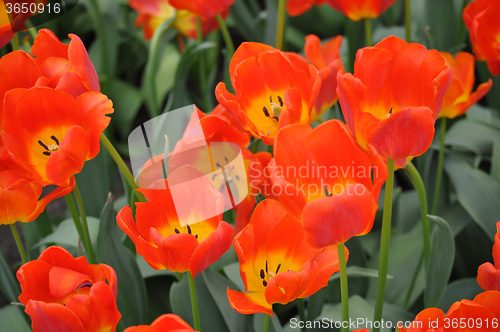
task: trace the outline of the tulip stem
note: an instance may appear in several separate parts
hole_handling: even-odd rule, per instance
[[[406,40],[409,44],[411,41],[411,5],[410,0],[405,0],[405,16],[406,36]]]
[[[368,46],[372,46],[372,35],[371,22],[370,18],[365,18],[364,21],[365,31],[366,41],[366,45]]]
[[[267,332],[269,331],[269,327],[270,323],[271,315],[267,314],[265,314],[265,318],[264,323],[263,332]]]
[[[79,188],[76,183],[74,191],[78,208],[80,214],[82,225],[82,229],[84,237],[83,240],[84,246],[89,258],[90,264],[96,264],[97,262],[94,253],[90,236],[87,219],[85,210],[83,202]]]
[[[29,261],[28,260],[24,246],[21,239],[15,223],[14,224],[10,224],[10,227],[14,238],[23,263],[27,263]]]
[[[89,1],[84,2],[88,4],[87,9],[92,19],[96,29],[98,42],[99,51],[100,51],[99,71],[98,71],[101,76],[101,83],[105,83],[102,89],[106,92],[107,87],[107,83],[110,79],[111,73],[111,69],[110,58],[108,52],[108,47],[104,25],[100,11],[99,2],[98,0],[89,0]]]
[[[197,331],[201,331],[200,317],[199,312],[197,297],[196,286],[194,279],[190,271],[187,271],[187,275],[189,284],[190,295],[192,311],[193,316],[194,328]]]
[[[81,241],[84,243],[83,241],[84,237],[83,227],[81,223],[75,201],[71,193],[65,195],[66,202],[76,228]]]
[[[387,159],[388,175],[385,186],[385,194],[383,215],[381,235],[381,241],[378,279],[377,292],[374,317],[374,323],[381,322],[384,302],[388,268],[389,252],[391,229],[392,207],[392,202],[394,179],[394,168],[395,162],[391,159]],[[375,327],[373,332],[379,332],[380,328]]]
[[[346,266],[345,252],[344,243],[337,244],[339,264],[340,280],[341,292],[342,314],[342,322],[348,322],[349,320],[349,314],[348,291],[348,284]],[[349,332],[349,325],[344,325],[344,323],[342,325],[342,332]]]
[[[204,111],[206,112],[212,109],[211,108],[210,98],[208,94],[209,90],[207,87],[206,64],[205,57],[201,56],[199,59],[199,65],[200,85],[201,93],[203,100]],[[203,39],[203,35],[201,18],[198,16],[196,16],[196,20],[197,38],[198,43],[202,43]]]
[[[427,216],[428,212],[428,207],[425,187],[421,177],[418,171],[414,165],[410,162],[408,162],[405,168],[405,172],[410,179],[413,185],[417,192],[419,198],[421,214],[423,234],[424,244],[424,249],[425,267],[429,263],[430,253],[431,253],[430,236],[430,229],[428,220]]]
[[[122,158],[116,149],[103,132],[100,138],[101,143],[102,143],[118,167],[121,171],[125,179],[135,193],[136,196],[139,201],[145,202],[145,199],[143,195],[134,189],[140,188],[135,181],[134,177]]]
[[[447,118],[441,118],[440,139],[440,146],[438,160],[437,171],[433,201],[431,212],[432,215],[435,215],[437,209],[439,198],[440,188],[442,180],[443,167],[444,153],[445,137],[447,122]]]
[[[304,301],[302,298],[298,298],[297,300],[297,304],[298,312],[300,320],[305,322],[307,318],[306,315]],[[301,331],[306,332],[307,330],[308,329],[304,326],[301,330]]]
[[[15,51],[19,50],[20,48],[19,37],[17,33],[15,33],[11,41],[12,45],[12,50]]]
[[[284,33],[285,19],[285,10],[286,0],[279,0],[278,5],[278,16],[277,20],[276,41],[276,48],[280,50],[282,50],[283,46]]]
[[[227,50],[227,55],[229,59],[231,59],[233,55],[235,50],[234,45],[226,24],[225,21],[220,14],[216,14],[216,19],[218,23],[221,30],[222,35],[225,41]]]

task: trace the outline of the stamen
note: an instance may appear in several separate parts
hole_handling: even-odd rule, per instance
[[[263,111],[266,117],[269,117],[270,115],[266,107],[263,107]]]
[[[179,234],[180,232],[176,227],[174,230],[176,234]]]
[[[189,225],[187,225],[188,234],[191,234],[191,229]]]
[[[52,134],[51,139],[54,140],[57,145],[59,145],[59,142],[57,138],[53,135]]]
[[[260,270],[260,275],[261,279],[264,279],[265,277],[265,273],[263,269]]]
[[[229,163],[228,158],[225,156],[224,158],[227,164]]]
[[[266,267],[265,268],[267,274],[268,272],[268,263],[266,259]]]
[[[278,95],[278,100],[281,107],[283,107],[284,104],[282,98],[279,96]]]
[[[389,112],[391,115],[392,113],[393,107],[392,106]]]
[[[272,96],[270,94],[270,102],[273,103]]]
[[[48,147],[40,140],[38,140],[38,142],[45,150],[49,151]]]
[[[274,117],[272,118],[278,122],[279,120],[280,119],[276,116],[272,116]]]
[[[85,283],[84,283],[76,288],[75,291],[79,290],[81,288],[86,287],[90,287],[88,288],[92,287],[92,283],[87,282]]]
[[[198,239],[198,234],[197,235],[196,233],[195,238]]]
[[[327,186],[324,187],[325,193],[326,196],[331,196],[331,195],[328,191]]]
[[[266,287],[268,283],[267,282],[266,280],[263,280],[263,286]]]
[[[216,165],[219,169],[220,168],[223,166],[219,165],[221,164],[217,162]]]
[[[280,263],[277,267],[276,272],[277,275],[279,271],[279,270],[281,266],[281,265]]]
[[[47,151],[45,151],[41,153],[45,154],[43,155],[50,156],[51,154],[51,153]]]
[[[236,180],[239,181],[240,179],[238,175],[235,175]]]

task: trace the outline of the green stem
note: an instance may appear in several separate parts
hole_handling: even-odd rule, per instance
[[[195,282],[190,271],[187,271],[187,275],[189,284],[190,295],[192,311],[193,316],[194,328],[197,331],[201,331],[201,328],[199,312],[197,297],[196,287]]]
[[[439,198],[440,188],[442,180],[443,167],[444,153],[445,137],[447,121],[446,117],[441,118],[440,139],[440,146],[438,160],[437,171],[433,201],[431,212],[432,216],[436,214]]]
[[[90,236],[87,219],[85,210],[83,202],[79,188],[76,183],[74,191],[78,208],[80,214],[82,225],[82,229],[84,237],[83,240],[84,246],[88,256],[90,264],[96,264],[97,262],[94,253]]]
[[[71,193],[70,193],[66,195],[65,196],[66,202],[76,228],[81,241],[83,241],[84,237],[84,233],[82,224],[81,223],[75,201],[73,198]]]
[[[423,262],[424,257],[423,252],[420,255],[418,263],[412,278],[403,306],[404,309],[407,309],[408,304],[411,298],[412,293],[418,276],[421,266]]]
[[[19,252],[23,263],[27,263],[29,261],[28,260],[25,249],[16,226],[15,223],[14,224],[10,224],[10,227],[13,235]]]
[[[387,159],[388,175],[385,186],[385,194],[383,215],[381,235],[381,241],[380,254],[379,267],[377,291],[374,318],[374,322],[381,322],[382,316],[387,278],[391,230],[392,208],[392,202],[394,179],[394,160]],[[380,328],[375,328],[373,332],[379,332]]]
[[[428,264],[431,252],[430,237],[430,229],[428,220],[427,216],[428,212],[428,207],[425,187],[421,177],[418,171],[412,163],[408,162],[405,168],[406,173],[410,179],[419,197],[421,214],[423,234],[424,243],[424,247],[425,267]]]
[[[305,322],[307,318],[306,315],[304,301],[302,298],[298,298],[297,300],[297,304],[299,317],[301,321]],[[304,326],[301,330],[304,332],[308,329]]]
[[[12,45],[13,52],[14,51],[16,51],[20,49],[19,37],[17,33],[15,33],[11,41]]]
[[[411,5],[410,0],[405,0],[405,16],[406,36],[406,40],[408,43],[411,42]]]
[[[341,244],[337,244],[338,256],[339,260],[340,280],[341,292],[342,314],[342,322],[349,322],[349,314],[348,291],[348,284],[346,266],[345,252],[344,243],[339,243]],[[342,331],[349,332],[349,325],[342,324]]]
[[[286,0],[279,0],[278,5],[278,18],[277,22],[276,39],[276,48],[281,50],[282,48],[283,50],[284,29],[285,23],[285,10]]]
[[[107,50],[107,42],[105,38],[106,35],[104,25],[102,19],[102,15],[100,14],[99,1],[97,0],[89,0],[84,3],[88,3],[88,10],[91,17],[93,19],[97,34],[99,46],[100,54],[100,59],[99,63],[100,67],[98,72],[101,74],[101,80],[104,86],[101,87],[103,91],[107,91],[107,82],[110,78],[111,74],[111,65],[109,62],[109,56]]]
[[[209,90],[207,87],[206,66],[205,57],[200,57],[199,62],[200,87],[205,111],[211,110],[210,99],[209,94],[208,96]],[[203,40],[202,25],[200,16],[196,16],[197,40],[200,44]]]
[[[33,25],[29,19],[25,21],[25,24],[28,29],[28,31],[31,37],[34,39],[36,38],[38,34],[38,30]]]
[[[222,18],[220,14],[216,14],[216,19],[220,27],[221,31],[222,34],[226,44],[228,58],[230,59],[233,55],[235,50],[233,42],[224,19]]]
[[[263,332],[268,332],[269,330],[270,321],[271,317],[270,315],[266,314],[265,317],[264,323]]]
[[[365,18],[364,21],[365,31],[366,41],[366,45],[368,46],[372,46],[372,35],[371,26],[371,22],[370,18]]]

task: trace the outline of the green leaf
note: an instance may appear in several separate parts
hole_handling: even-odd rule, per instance
[[[254,314],[253,317],[254,330],[255,332],[259,332],[263,331],[264,323],[266,314]],[[269,332],[279,332],[283,331],[283,330],[279,321],[276,314],[274,314],[274,315],[271,319],[269,326]]]
[[[240,267],[239,262],[235,262],[230,264],[229,264],[224,267],[223,270],[227,277],[236,285],[237,289],[238,290],[243,291],[245,290],[245,286],[241,278],[240,273]]]
[[[440,50],[451,50],[455,45],[455,34],[450,32],[456,31],[457,21],[455,13],[453,0],[441,0],[437,1],[433,0],[425,0],[425,16],[431,38],[430,48],[436,48]]]
[[[108,96],[113,102],[114,112],[112,116],[112,124],[121,130],[117,131],[122,138],[126,138],[132,127],[132,123],[136,117],[141,105],[143,101],[143,95],[137,88],[128,83],[118,80],[114,80],[109,83],[108,90]]]
[[[447,285],[443,295],[438,306],[437,307],[441,309],[445,312],[447,312],[450,306],[455,302],[460,300],[465,299],[473,300],[474,297],[483,291],[479,286],[477,282],[476,278],[464,278],[462,279],[456,280]]]
[[[78,247],[79,243],[79,236],[75,226],[72,218],[69,218],[62,221],[52,234],[49,235],[40,240],[35,246],[37,247],[51,243],[55,243],[66,248],[71,247]],[[87,221],[90,235],[92,243],[96,243],[99,230],[99,219],[92,217],[87,216]]]
[[[485,124],[470,120],[464,119],[457,122],[447,131],[445,141],[446,145],[456,145],[467,149],[477,154],[485,155],[490,153],[494,141],[500,139],[500,131],[497,129]]]
[[[109,265],[113,267],[117,275],[118,284],[117,303],[118,309],[122,315],[122,322],[127,326],[143,324],[147,323],[147,300],[145,284],[141,274],[134,255],[122,243],[117,230],[116,215],[113,209],[113,204],[111,199],[109,198],[101,214],[99,232],[96,249],[98,261]]]
[[[22,310],[20,306],[9,305],[4,307],[0,308],[0,319],[2,331],[28,332],[32,331],[23,314],[22,315]]]
[[[458,200],[462,206],[485,233],[492,239],[496,232],[496,223],[500,215],[500,206],[497,201],[500,196],[500,184],[490,176],[478,169],[474,169],[464,162],[453,157],[449,157],[445,159],[444,167],[455,188]]]
[[[350,266],[346,269],[347,275],[349,278],[354,277],[363,277],[374,278],[378,278],[378,270],[369,268],[365,268],[357,266]],[[333,280],[341,278],[339,273],[335,273],[329,280]],[[393,279],[393,275],[389,275],[388,274],[387,279]]]
[[[426,287],[424,293],[424,301],[425,307],[434,307],[438,305],[447,285],[453,267],[455,252],[455,246],[453,234],[451,228],[445,220],[439,217],[428,215],[429,218],[438,226],[434,228],[431,241],[431,253],[427,268],[426,283]]]
[[[16,279],[13,274],[13,272],[7,262],[2,252],[0,250],[0,290],[6,297],[10,302],[18,302],[18,297],[21,292],[19,285]]]
[[[235,24],[235,27],[242,36],[247,40],[251,40],[257,42],[261,41],[262,31],[257,24],[257,19],[255,14],[251,12],[247,5],[244,1],[235,1],[231,8],[231,12],[230,15],[237,24]]]
[[[151,277],[162,276],[174,276],[175,278],[175,273],[171,271],[166,269],[162,270],[156,270],[151,267],[142,256],[138,255],[137,254],[136,261],[139,268],[143,279],[146,279]]]
[[[500,181],[500,138],[499,140],[495,140],[493,143],[493,148],[491,160],[491,168],[490,173],[491,177],[495,179],[496,181]]]

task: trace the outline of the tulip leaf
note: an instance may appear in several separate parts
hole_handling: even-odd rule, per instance
[[[262,32],[257,23],[257,13],[252,13],[245,2],[246,1],[235,1],[231,8],[231,16],[236,23],[235,26],[239,33],[244,36],[246,40],[250,40],[258,42],[261,38]]]
[[[35,246],[38,247],[49,244],[55,243],[67,249],[75,248],[79,246],[79,236],[75,226],[72,218],[69,218],[62,221],[54,231],[53,233],[45,237],[38,242]],[[88,216],[87,221],[90,235],[92,243],[96,243],[98,235],[99,227],[99,219],[92,217]]]
[[[126,138],[132,127],[132,123],[136,117],[141,105],[143,101],[143,94],[135,87],[128,83],[118,80],[114,80],[109,83],[108,91],[108,96],[113,102],[113,106],[115,111],[113,114],[113,119],[110,124],[120,129],[116,131],[122,138]]]
[[[13,273],[4,256],[0,250],[0,290],[6,297],[9,301],[14,302],[18,302],[18,297],[21,292],[19,285],[17,281],[13,275]]]
[[[254,314],[253,321],[254,327],[254,331],[257,332],[263,331],[264,323],[266,314]],[[274,314],[270,321],[269,328],[268,332],[279,332],[283,331],[283,329],[278,319],[276,314]]]
[[[456,31],[457,21],[453,0],[441,0],[437,1],[433,0],[425,0],[425,15],[428,32],[428,36],[430,40],[430,48],[435,48],[442,50],[450,51],[455,45],[455,41],[456,37],[454,33],[449,33]]]
[[[491,160],[491,167],[490,174],[495,180],[500,182],[500,139],[493,141],[493,148]]]
[[[219,332],[230,331],[217,305],[208,288],[204,278],[200,273],[194,278],[196,286],[198,304],[200,316],[201,328],[202,331],[215,331]],[[170,302],[173,313],[177,314],[193,327],[194,326],[191,306],[190,293],[187,274],[184,274],[181,280],[173,284],[170,290]]]
[[[477,154],[484,155],[490,153],[493,145],[493,142],[500,139],[500,130],[497,129],[489,125],[468,119],[464,119],[457,122],[447,131],[445,141],[446,145],[456,145],[467,149]],[[463,134],[467,132],[467,136]]]
[[[2,331],[28,332],[32,331],[23,314],[22,315],[22,310],[20,306],[8,305],[0,308],[0,319]]]
[[[236,262],[229,264],[224,267],[223,270],[226,275],[236,286],[238,291],[243,291],[245,290],[245,286],[241,278],[240,273],[240,267],[239,262]]]
[[[436,216],[428,216],[430,220],[435,223],[437,227],[434,228],[431,241],[431,253],[428,264],[426,279],[426,287],[424,293],[424,301],[425,307],[434,307],[438,305],[447,285],[453,266],[455,254],[455,246],[453,234],[451,228],[445,220]]]
[[[374,278],[378,278],[378,270],[369,268],[365,268],[358,266],[349,266],[346,270],[348,278],[349,277],[363,277]],[[339,273],[335,273],[329,280],[331,281],[340,278],[340,274]],[[393,279],[392,275],[388,274],[387,279]]]
[[[108,199],[101,214],[99,232],[96,249],[98,261],[110,265],[116,271],[118,283],[117,302],[118,309],[122,315],[122,322],[127,326],[143,324],[147,323],[147,300],[145,284],[133,253],[123,245],[117,230],[116,215],[113,209],[113,203],[111,198]]]
[[[496,223],[500,215],[500,206],[498,203],[498,197],[500,197],[500,184],[490,176],[478,169],[474,169],[465,162],[449,156],[445,161],[444,167],[455,188],[458,200],[462,206],[477,224],[486,234],[492,240],[496,232]]]
[[[474,297],[483,291],[479,286],[476,278],[465,278],[456,280],[447,285],[439,304],[437,307],[441,309],[446,312],[451,305],[455,302],[460,300],[465,299],[473,300]]]

